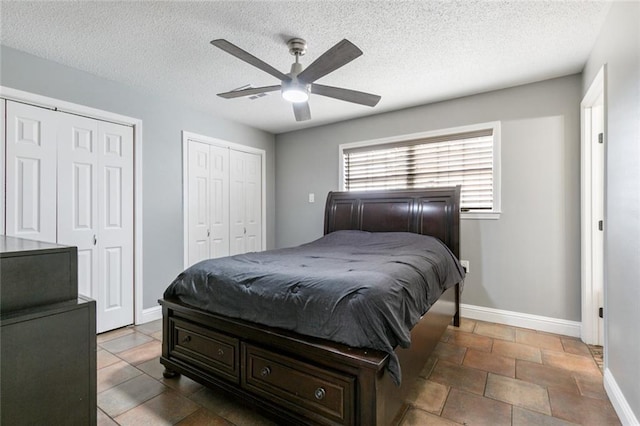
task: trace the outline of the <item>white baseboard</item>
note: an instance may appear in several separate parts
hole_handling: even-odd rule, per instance
[[[604,373],[604,386],[608,396],[622,424],[626,426],[636,426],[640,425],[638,418],[636,417],[624,396],[610,370],[607,368]]]
[[[461,316],[465,318],[497,323],[564,335],[567,336],[580,337],[581,333],[581,323],[579,322],[535,315],[484,307],[465,304],[461,304]]]
[[[143,309],[141,318],[137,322],[136,320],[136,325],[140,325],[149,322],[163,318],[162,317],[162,306],[156,306],[151,308]]]

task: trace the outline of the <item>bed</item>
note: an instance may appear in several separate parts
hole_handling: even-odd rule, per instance
[[[265,325],[258,322],[218,313],[212,313],[191,300],[175,296],[175,292],[167,291],[161,302],[163,313],[163,343],[160,361],[165,367],[165,378],[183,374],[209,387],[219,389],[257,409],[280,424],[388,425],[400,420],[406,411],[405,398],[432,351],[449,324],[459,325],[460,279],[448,287],[410,330],[410,346],[396,344],[388,351],[385,346],[357,347],[326,338],[299,333],[281,326]],[[444,243],[453,257],[459,258],[459,211],[460,187],[414,190],[351,192],[330,192],[327,198],[324,229],[325,238],[343,236],[360,238],[360,233],[349,231],[364,231],[378,235],[411,233],[433,236]]]

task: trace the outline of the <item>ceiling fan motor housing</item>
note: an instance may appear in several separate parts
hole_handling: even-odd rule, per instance
[[[291,55],[298,56],[302,56],[306,53],[307,45],[306,40],[299,38],[291,38],[287,43],[288,48],[289,46],[289,51]]]

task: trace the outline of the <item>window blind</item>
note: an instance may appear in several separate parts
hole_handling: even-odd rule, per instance
[[[343,151],[345,189],[349,191],[358,190],[405,189],[462,185],[461,198],[461,207],[465,210],[493,210],[493,129],[479,131],[414,140],[347,149]]]

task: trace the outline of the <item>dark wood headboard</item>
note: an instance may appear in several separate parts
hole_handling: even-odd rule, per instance
[[[412,232],[437,237],[447,245],[456,257],[460,257],[459,243],[460,233],[460,186],[452,187],[405,190],[332,192],[328,194],[325,211],[325,234],[340,230],[360,230],[372,232]]]

